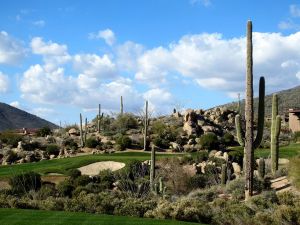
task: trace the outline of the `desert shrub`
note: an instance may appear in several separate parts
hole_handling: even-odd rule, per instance
[[[49,185],[47,185],[43,184],[37,194],[38,194],[39,201],[40,200],[46,199],[51,196],[55,196],[56,195],[56,191],[54,187],[55,186]]]
[[[294,142],[299,142],[300,140],[300,131],[297,131],[293,133],[293,138]]]
[[[52,210],[60,211],[64,209],[65,199],[63,198],[59,198],[50,196],[46,199],[38,202],[40,210],[49,210],[54,211]]]
[[[281,192],[277,194],[278,202],[281,205],[287,205],[292,206],[296,205],[297,202],[300,202],[300,198],[293,193],[289,191],[284,191],[286,192]]]
[[[172,126],[168,126],[162,121],[160,120],[156,120],[158,121],[154,121],[152,125],[151,130],[154,135],[155,139],[154,137],[153,143],[157,146],[163,148],[169,148],[169,144],[171,141],[175,141],[179,134],[179,131],[176,127]]]
[[[112,149],[113,147],[113,143],[110,141],[108,141],[102,144],[102,149],[105,149],[103,150],[108,149]]]
[[[122,151],[131,146],[131,140],[128,136],[120,134],[116,139],[116,143],[118,150]]]
[[[196,163],[200,163],[207,160],[208,158],[208,152],[206,151],[201,151],[197,152],[192,155],[195,162]]]
[[[130,161],[123,170],[127,177],[133,180],[137,178],[143,177],[149,174],[149,170],[148,166],[144,164],[140,161],[136,160],[132,160],[134,161]]]
[[[59,146],[55,144],[49,144],[48,146],[47,144],[46,151],[49,155],[55,155],[57,156],[59,154],[60,150]]]
[[[114,210],[114,214],[116,215],[131,216],[140,217],[144,217],[144,215],[148,210],[152,210],[155,208],[156,204],[157,203],[153,200],[146,200],[142,198],[133,198],[129,197],[131,198],[123,199],[117,206]]]
[[[113,172],[110,170],[104,170],[99,172],[98,176],[96,176],[97,181],[101,186],[102,187],[106,189],[112,188],[113,185],[112,185],[115,181],[115,177]]]
[[[97,146],[101,144],[101,142],[92,137],[91,137],[87,139],[85,143],[85,146],[89,148],[96,148]]]
[[[72,193],[74,189],[74,187],[70,181],[71,180],[67,180],[60,182],[57,186],[56,188],[60,196],[65,197],[72,197]]]
[[[229,160],[233,162],[237,162],[239,165],[243,165],[243,158],[244,156],[243,149],[235,149],[237,150],[233,150],[228,152],[229,158]]]
[[[208,180],[210,177],[208,175],[204,174],[196,174],[196,175],[189,178],[188,183],[188,188],[191,190],[199,188],[203,188],[206,187]]]
[[[153,144],[158,147],[163,148],[169,148],[169,142],[168,140],[163,138],[159,136],[155,137],[153,140]]]
[[[1,132],[0,135],[0,140],[1,142],[12,146],[13,147],[17,147],[18,143],[18,142],[23,140],[23,137],[21,135],[13,133],[14,132],[8,131],[4,131],[6,132]]]
[[[81,175],[74,179],[74,185],[75,187],[80,186],[84,186],[91,182],[92,181],[90,177],[87,175]]]
[[[71,169],[67,171],[67,175],[70,176],[71,179],[75,179],[80,176],[81,176],[81,171],[77,169]]]
[[[28,151],[35,151],[33,150],[43,148],[39,142],[35,141],[34,142],[28,143],[22,143],[22,146],[23,150]]]
[[[62,146],[67,148],[69,149],[76,150],[78,149],[78,145],[75,141],[75,140],[71,138],[68,138],[64,140],[63,139]]]
[[[203,134],[200,138],[199,144],[201,145],[203,149],[211,150],[216,149],[217,149],[219,144],[218,139],[216,135],[217,134],[211,133],[206,133],[208,134]]]
[[[123,115],[119,114],[115,120],[111,121],[110,120],[109,130],[124,134],[127,130],[131,129],[135,129],[138,128],[138,123],[134,115],[129,113],[124,113]]]
[[[9,183],[11,186],[13,192],[17,194],[22,194],[27,192],[31,190],[38,190],[41,186],[41,179],[40,175],[34,172],[26,172],[28,173],[23,173],[10,177],[9,182]]]
[[[288,175],[294,185],[299,189],[300,189],[300,156],[299,156],[291,159],[289,165],[289,171]]]
[[[245,182],[243,178],[239,178],[234,180],[233,180],[228,183],[227,184],[225,189],[226,193],[228,193],[232,195],[233,199],[237,199],[239,200],[244,198],[244,192]]]
[[[48,135],[52,134],[52,132],[50,128],[48,127],[43,127],[39,129],[36,133],[36,135],[42,137],[46,137]]]
[[[230,146],[234,144],[235,143],[234,138],[234,136],[230,133],[227,132],[227,134],[226,132],[222,138],[222,142],[227,146]]]

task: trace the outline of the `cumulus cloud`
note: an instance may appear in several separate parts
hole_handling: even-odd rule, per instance
[[[0,92],[2,93],[6,93],[9,89],[9,84],[10,84],[8,76],[5,74],[3,74],[0,70]]]
[[[104,39],[105,42],[110,46],[111,46],[115,43],[116,39],[114,32],[110,29],[104,29],[106,30],[101,30],[96,33],[90,33],[89,35],[89,39]]]
[[[108,78],[112,78],[116,75],[117,71],[115,65],[108,56],[109,55],[103,55],[102,57],[95,54],[78,54],[74,56],[73,60],[74,68],[78,71],[91,78],[98,78],[99,80]]]
[[[143,96],[145,100],[148,100],[149,104],[149,109],[156,114],[163,114],[167,112],[171,112],[172,108],[174,108],[174,100],[172,94],[168,91],[163,89],[157,88],[153,88],[155,89],[151,89],[144,93]]]
[[[67,46],[58,44],[51,41],[46,42],[45,43],[41,37],[34,37],[31,41],[30,45],[31,45],[32,52],[35,54],[42,55],[44,61],[46,65],[45,68],[49,70],[49,71],[54,69],[59,65],[63,64],[70,61],[71,60],[71,56],[69,55]]]
[[[3,31],[1,31],[0,34],[0,64],[4,64],[15,65],[19,63],[25,56],[26,51],[25,50],[23,47],[22,43],[9,35],[7,32]]]
[[[15,107],[16,108],[20,108],[21,107],[19,101],[14,101],[12,102],[8,105]]]
[[[211,1],[212,0],[190,0],[190,4],[195,5],[196,4],[200,4],[206,7],[208,7],[212,4]]]

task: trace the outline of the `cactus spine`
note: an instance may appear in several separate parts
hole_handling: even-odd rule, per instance
[[[271,134],[271,168],[273,175],[278,170],[278,166],[279,150],[279,137],[281,126],[281,118],[279,114],[278,116],[278,98],[276,94],[273,95],[272,104],[272,115]]]
[[[222,164],[221,171],[221,184],[226,184],[227,178],[227,165],[226,164]]]
[[[82,115],[80,112],[80,127],[79,125],[80,133],[80,144],[82,148],[84,145],[83,131],[82,126]]]
[[[147,143],[148,127],[148,101],[146,101],[145,110],[145,114],[144,129],[144,151],[148,150],[147,149]]]
[[[265,175],[265,160],[262,158],[260,158],[258,162],[258,174],[260,179],[263,179]]]
[[[101,112],[101,104],[98,105],[98,109],[97,124],[97,130],[99,134],[100,132],[100,126]]]
[[[121,101],[120,110],[120,114],[123,115],[123,97],[121,95]]]
[[[264,108],[265,86],[265,82],[264,77],[261,77],[259,83],[259,98],[258,117],[258,121],[257,134],[255,140],[254,139],[253,128],[254,124],[253,105],[253,57],[252,52],[253,48],[252,41],[252,22],[248,20],[247,27],[247,62],[246,85],[245,112],[246,128],[245,134],[245,138],[243,138],[241,123],[240,119],[240,115],[237,115],[235,119],[236,124],[237,136],[239,144],[244,147],[244,162],[245,186],[245,198],[246,200],[253,195],[253,181],[254,159],[254,149],[258,148],[261,142],[263,134],[264,120]]]
[[[155,177],[155,147],[156,146],[152,145],[151,154],[151,161],[150,176],[150,186],[151,190],[155,189],[154,181]]]

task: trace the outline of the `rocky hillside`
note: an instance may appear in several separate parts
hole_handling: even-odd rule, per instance
[[[287,112],[289,108],[300,108],[300,86],[296,87],[278,92],[277,93],[279,100],[279,115],[283,115]],[[266,116],[269,117],[271,116],[272,94],[265,96],[265,108]],[[233,102],[217,107],[225,107],[232,110],[236,110],[237,108],[237,102]],[[255,110],[257,109],[258,103],[258,98],[255,98],[254,103]],[[241,101],[241,108],[244,109],[244,101]]]
[[[50,127],[51,128],[57,128],[57,125],[31,114],[17,108],[16,108],[4,103],[0,103],[0,131],[12,129],[20,129],[24,127],[27,128],[40,128],[46,126]]]

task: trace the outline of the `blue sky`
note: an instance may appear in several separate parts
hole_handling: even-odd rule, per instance
[[[1,101],[25,110],[56,123],[70,124],[78,121],[80,111],[90,119],[94,117],[99,102],[105,112],[109,113],[118,111],[120,94],[124,99],[125,111],[138,113],[145,100],[149,100],[151,110],[159,114],[169,113],[174,108],[208,108],[220,104],[236,100],[237,93],[244,93],[245,61],[245,28],[247,20],[252,19],[254,26],[254,69],[256,82],[261,75],[265,76],[268,93],[290,88],[300,84],[300,5],[298,1],[279,0],[275,1],[267,0],[161,0],[145,1],[135,0],[85,1],[0,1],[0,89]]]

